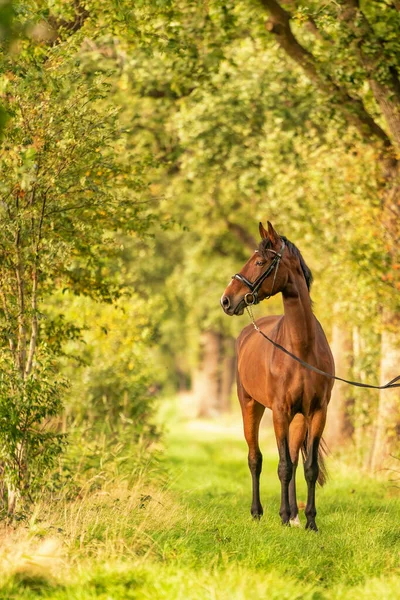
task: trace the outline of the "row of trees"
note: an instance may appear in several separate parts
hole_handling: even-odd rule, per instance
[[[399,209],[398,142],[399,11],[395,3],[375,2],[268,2],[235,4],[217,2],[197,9],[189,3],[174,4],[173,29],[167,30],[170,48],[179,47],[182,53],[164,52],[141,59],[148,67],[132,79],[132,94],[145,109],[138,114],[137,133],[146,130],[148,143],[169,166],[153,184],[156,195],[162,193],[169,209],[192,227],[172,282],[182,305],[186,305],[188,334],[184,343],[194,348],[194,377],[198,376],[197,362],[199,355],[209,378],[209,394],[220,388],[219,369],[206,366],[215,363],[217,336],[236,334],[238,324],[226,323],[218,311],[218,298],[228,278],[254,247],[253,227],[248,218],[263,219],[267,216],[302,249],[316,272],[315,307],[332,339],[340,372],[365,381],[387,381],[397,375],[399,360],[397,334],[399,303],[398,213]],[[352,439],[373,469],[378,469],[389,452],[396,451],[399,416],[399,395],[394,391],[348,393],[340,385],[336,388],[332,411],[336,443]],[[204,335],[210,338],[210,359],[204,358]],[[200,389],[204,390],[205,374],[201,372]],[[199,344],[193,343],[193,330],[198,334]],[[181,289],[182,267],[187,276]],[[172,19],[170,11],[158,18]],[[206,402],[212,412],[216,401]],[[181,78],[181,86],[176,85],[177,72]],[[270,310],[280,310],[276,303]]]
[[[200,414],[212,414],[228,407],[234,376],[233,340],[244,322],[223,316],[218,300],[228,280],[254,248],[256,223],[266,218],[300,247],[314,271],[316,311],[331,337],[340,375],[375,381],[379,369],[382,382],[396,376],[399,354],[397,335],[400,277],[398,248],[399,174],[399,47],[400,15],[396,2],[241,1],[133,3],[100,1],[36,3],[25,0],[13,3],[13,20],[4,20],[1,101],[6,118],[0,156],[0,192],[1,378],[0,401],[3,502],[11,513],[20,494],[32,494],[63,445],[65,426],[55,417],[63,413],[90,423],[123,421],[139,431],[149,420],[149,399],[160,390],[192,389],[189,400]],[[399,423],[399,395],[394,392],[347,392],[337,385],[332,406],[332,440],[354,442],[364,460],[376,470],[395,446]],[[280,311],[278,299],[261,310]]]
[[[400,356],[399,343],[396,333],[399,321],[399,297],[397,292],[400,288],[398,273],[399,257],[398,241],[399,235],[400,196],[399,159],[400,129],[400,73],[398,36],[400,21],[400,6],[396,3],[363,2],[358,0],[344,0],[321,11],[318,2],[306,7],[300,3],[280,3],[274,0],[263,0],[262,4],[268,15],[265,27],[275,38],[278,45],[304,72],[313,84],[330,102],[345,120],[348,127],[354,128],[362,141],[375,149],[377,198],[379,202],[376,217],[380,226],[378,232],[385,241],[386,258],[382,264],[381,278],[393,286],[395,293],[386,292],[379,300],[381,350],[380,355],[380,376],[382,384],[397,375]],[[400,420],[399,395],[383,391],[380,395],[371,461],[373,469],[380,467],[385,456],[396,447]],[[342,404],[339,430],[342,437],[349,437],[346,393],[339,388],[334,396],[342,395]],[[316,44],[310,47],[310,40],[292,27],[293,17],[291,9],[308,31]],[[340,336],[339,355],[349,356],[348,336],[344,331]]]

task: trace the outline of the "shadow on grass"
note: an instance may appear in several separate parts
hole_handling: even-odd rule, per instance
[[[10,576],[5,582],[0,585],[0,598],[6,600],[18,600],[28,598],[45,598],[57,591],[63,591],[66,587],[60,584],[53,579],[42,574],[38,574],[22,571]]]
[[[84,575],[83,581],[69,585],[63,585],[41,575],[36,575],[28,573],[18,573],[8,579],[0,588],[0,600],[30,600],[36,598],[45,598],[57,600],[90,600],[98,598],[105,599],[132,600],[137,598],[137,589],[146,587],[148,579],[144,574],[132,569],[123,570],[119,569],[114,571],[106,568],[102,570],[97,569],[90,575]]]

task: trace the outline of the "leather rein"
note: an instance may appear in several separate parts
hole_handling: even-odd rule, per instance
[[[236,274],[231,278],[238,280],[246,285],[251,291],[246,293],[243,299],[246,305],[246,309],[254,327],[267,341],[306,368],[316,373],[335,380],[341,381],[350,385],[364,388],[377,389],[392,389],[400,387],[400,375],[383,385],[379,386],[362,383],[349,380],[330,374],[306,362],[298,357],[281,345],[273,340],[260,329],[256,323],[252,311],[252,306],[259,303],[258,293],[262,284],[275,269],[273,282],[270,294],[265,298],[269,298],[272,296],[276,278],[285,247],[285,243],[282,239],[282,246],[279,253],[271,249],[265,249],[275,254],[274,258],[267,270],[258,277],[254,282],[250,282],[247,278],[240,274]]]

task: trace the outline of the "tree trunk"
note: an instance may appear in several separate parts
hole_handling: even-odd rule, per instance
[[[344,382],[336,381],[333,388],[331,399],[328,410],[328,415],[326,428],[324,436],[328,444],[332,449],[342,447],[351,441],[354,429],[351,417],[351,410],[354,403],[354,399],[349,388]],[[351,333],[348,328],[342,326],[337,321],[333,323],[331,347],[334,356],[336,373],[341,377],[347,378],[352,365],[352,356],[353,346]]]
[[[363,389],[357,396],[355,405],[358,409],[354,424],[354,428],[353,441],[359,462],[365,470],[370,471],[371,452],[367,448],[371,448],[373,435],[371,420],[371,414],[375,409],[375,396],[376,392]],[[362,363],[362,357],[366,354],[365,342],[361,335],[359,326],[353,326],[353,360],[357,367],[353,372],[355,380],[363,383],[367,383],[371,380],[367,376],[365,369],[360,366]],[[368,416],[365,411],[365,406],[368,406]],[[376,377],[372,379],[376,382]]]
[[[397,147],[400,145],[400,123],[399,104],[400,100],[399,89],[399,83],[396,75],[390,69],[388,62],[385,58],[383,45],[376,35],[368,20],[361,9],[359,0],[343,0],[339,12],[339,18],[347,25],[354,36],[353,48],[368,76],[369,84],[374,96],[387,123],[391,134]]]
[[[200,345],[201,343],[199,367],[195,371],[192,384],[193,398],[197,407],[197,415],[200,417],[209,417],[215,415],[218,411],[219,378],[221,338],[218,332],[209,330],[201,334]]]
[[[328,72],[323,72],[320,68],[320,64],[313,54],[300,44],[291,29],[290,22],[292,17],[277,0],[261,0],[261,3],[270,16],[266,24],[267,31],[274,35],[277,42],[290,58],[294,60],[304,71],[310,80],[322,91],[327,95],[331,104],[340,110],[348,122],[357,128],[364,139],[380,139],[387,148],[391,148],[391,142],[387,134],[367,111],[361,99],[351,96],[346,88],[339,85],[334,81]]]
[[[235,380],[236,368],[235,345],[234,339],[229,337],[224,340],[223,346],[223,355],[221,361],[220,384],[219,399],[218,404],[220,412],[229,412],[231,409],[231,402],[232,388]]]
[[[9,517],[12,517],[15,513],[18,499],[19,495],[15,487],[10,484],[8,484],[7,489],[7,513]]]
[[[390,454],[398,455],[400,448],[399,440],[400,430],[400,392],[397,388],[390,390],[380,390],[379,401],[371,463],[372,470],[376,471],[382,468]],[[389,327],[382,332],[381,345],[380,380],[382,386],[400,373],[400,350],[398,337],[394,325],[399,322],[399,318],[388,311],[385,311],[383,317],[384,327]]]

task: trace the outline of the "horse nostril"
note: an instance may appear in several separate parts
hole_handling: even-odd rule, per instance
[[[221,300],[221,303],[224,309],[226,309],[230,307],[230,302],[229,297],[225,296],[223,296]]]

